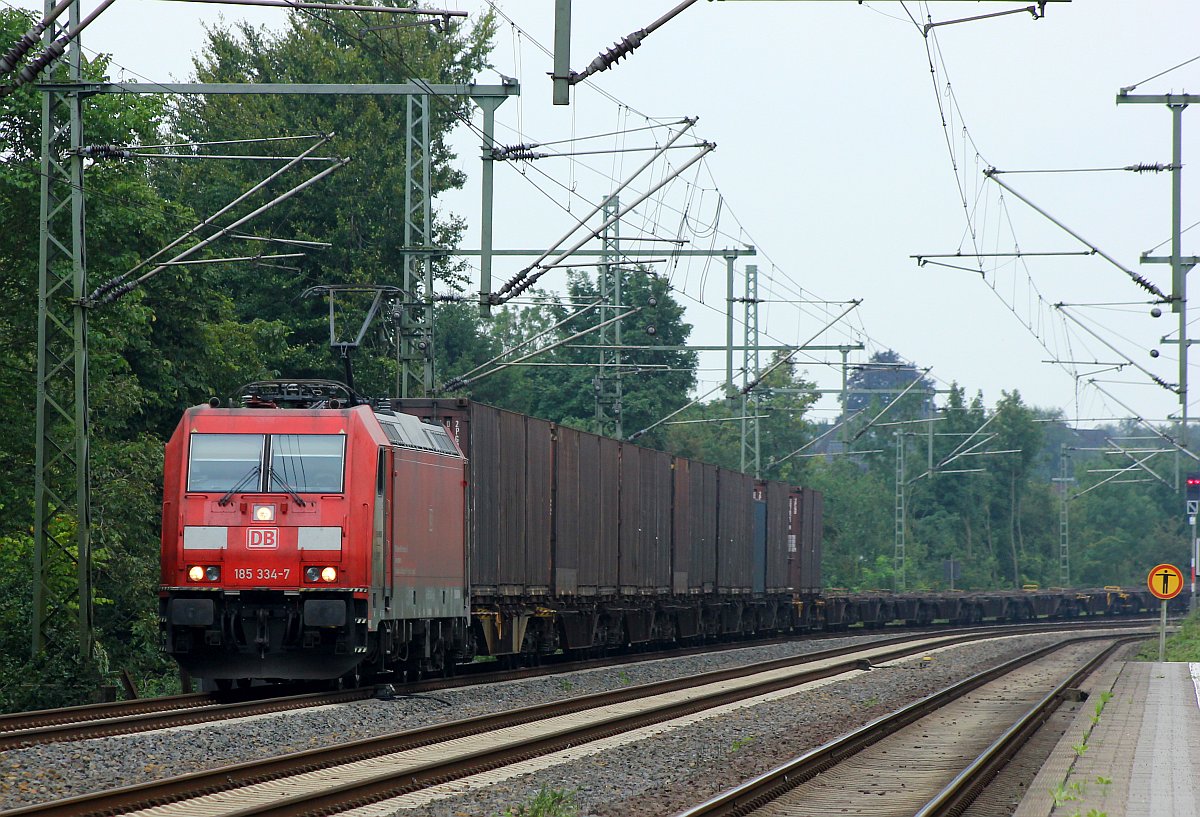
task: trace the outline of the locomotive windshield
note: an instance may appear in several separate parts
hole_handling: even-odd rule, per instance
[[[240,491],[260,493],[340,493],[342,489],[344,456],[344,435],[333,435],[191,434],[188,480],[188,491]],[[263,469],[263,462],[269,462],[269,467]]]
[[[188,488],[192,491],[227,491],[245,479],[261,464],[265,439],[264,435],[246,434],[192,434]],[[247,490],[254,490],[258,484],[247,485]]]
[[[343,439],[342,435],[271,435],[271,469],[296,492],[342,492]]]

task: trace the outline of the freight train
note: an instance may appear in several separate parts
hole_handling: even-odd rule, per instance
[[[162,647],[190,674],[224,685],[247,680],[396,678],[447,671],[480,655],[523,662],[559,652],[585,653],[625,647],[893,622],[972,621],[1141,611],[1150,607],[1149,594],[1119,590],[896,594],[821,593],[822,494],[814,490],[770,481],[462,399],[364,401],[336,381],[257,382],[241,389],[241,407],[223,408],[216,402],[186,410],[165,451],[160,612]]]

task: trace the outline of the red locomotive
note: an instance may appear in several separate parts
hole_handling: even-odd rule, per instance
[[[166,448],[162,536],[161,617],[165,649],[192,675],[223,680],[259,678],[302,679],[353,676],[364,663],[379,670],[410,666],[431,670],[465,652],[469,639],[469,600],[466,594],[465,458],[444,429],[403,414],[381,413],[334,384],[319,382],[257,383],[246,392],[243,408],[194,407],[186,412]]]

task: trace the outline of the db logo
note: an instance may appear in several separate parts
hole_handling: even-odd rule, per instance
[[[252,549],[276,549],[278,546],[278,529],[272,528],[249,528],[247,531],[247,548]]]

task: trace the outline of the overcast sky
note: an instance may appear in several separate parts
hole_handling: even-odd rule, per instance
[[[521,82],[521,97],[500,107],[498,137],[502,143],[557,141],[650,126],[649,130],[573,143],[577,151],[661,145],[671,121],[699,116],[699,124],[680,144],[709,140],[719,147],[631,215],[621,233],[685,239],[693,250],[755,245],[764,343],[866,344],[852,361],[888,347],[930,372],[942,388],[956,381],[994,405],[1002,390],[1019,389],[1027,403],[1061,410],[1084,425],[1134,412],[1159,420],[1178,411],[1178,396],[1154,383],[1129,360],[1172,385],[1179,380],[1178,346],[1159,342],[1178,336],[1178,318],[1165,306],[1161,318],[1151,318],[1151,296],[1099,255],[1035,255],[1086,252],[1088,248],[983,174],[983,169],[1065,171],[1171,161],[1171,116],[1165,105],[1116,105],[1118,89],[1140,83],[1133,94],[1183,93],[1200,85],[1200,61],[1169,70],[1200,55],[1200,4],[1187,0],[1050,2],[1044,20],[1022,13],[934,28],[926,38],[915,24],[1017,9],[1026,3],[723,0],[698,3],[653,33],[628,60],[576,87],[569,108],[550,105],[553,0],[505,0],[488,84],[510,75]],[[1004,174],[999,179],[1123,266],[1170,292],[1169,266],[1138,263],[1142,252],[1170,253],[1170,174],[1111,172]],[[543,248],[556,240],[650,154],[629,151],[498,166],[496,247]],[[119,0],[85,34],[85,47],[113,54],[115,75],[158,80],[190,78],[190,56],[203,45],[202,21],[247,19],[279,28],[288,12],[143,0]],[[677,0],[575,0],[571,66],[581,71],[596,52],[668,11]],[[725,261],[683,258],[656,265],[687,306],[695,344],[724,343]],[[457,163],[471,178],[466,190],[443,197],[437,207],[468,219],[467,246],[478,246],[478,136],[460,127]],[[840,354],[816,352],[796,359],[823,389],[840,385]],[[1184,173],[1183,226],[1199,220],[1200,177]],[[1184,165],[1200,146],[1200,105],[1183,114]],[[936,260],[966,269],[917,264],[912,255],[989,253],[981,276],[975,257]],[[723,379],[723,356],[704,356],[701,393]],[[670,171],[659,161],[621,197],[629,201]],[[488,3],[445,0],[438,7],[467,10],[475,18]],[[498,259],[496,285],[520,269],[519,259]],[[1194,365],[1190,415],[1200,414],[1200,380]],[[669,167],[679,168],[695,150],[672,150]],[[1183,255],[1199,254],[1194,232],[1184,234]],[[549,272],[541,281],[551,289],[562,285],[562,272]],[[824,332],[852,298],[863,303]],[[570,152],[567,142],[544,150]]]

